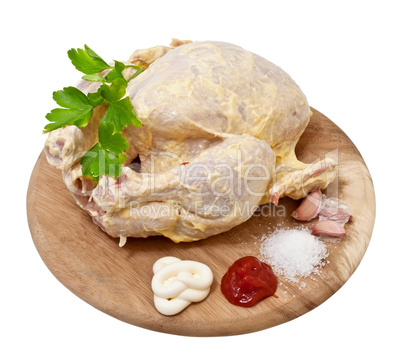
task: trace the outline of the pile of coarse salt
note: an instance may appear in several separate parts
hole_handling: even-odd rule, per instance
[[[272,267],[276,274],[283,275],[286,280],[298,282],[297,277],[308,277],[312,274],[319,274],[319,268],[326,264],[324,260],[329,254],[324,243],[316,237],[312,235],[308,229],[279,229],[275,231],[263,240],[260,248],[260,252],[263,257]]]

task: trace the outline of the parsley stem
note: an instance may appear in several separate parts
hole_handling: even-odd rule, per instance
[[[142,71],[144,70],[143,67],[137,65],[131,64],[127,65],[124,66],[127,68],[129,67],[134,68]]]
[[[136,65],[126,65],[126,69],[127,68],[129,67],[134,68],[138,70],[127,80],[127,84],[129,82],[137,76],[144,71],[144,68]]]

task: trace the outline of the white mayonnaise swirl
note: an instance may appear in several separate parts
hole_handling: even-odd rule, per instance
[[[193,302],[198,302],[204,299],[208,295],[213,279],[213,275],[211,269],[205,264],[198,262],[186,260],[183,261],[174,257],[167,256],[156,261],[153,267],[152,289],[154,293],[154,301],[156,309],[161,313],[165,315],[174,315],[180,312]]]

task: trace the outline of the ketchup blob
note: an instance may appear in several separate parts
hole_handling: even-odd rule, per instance
[[[235,261],[222,278],[221,283],[221,290],[223,294],[229,302],[235,305],[247,307],[250,307],[267,297],[274,295],[277,288],[277,279],[270,266],[267,264],[252,256],[246,256]]]

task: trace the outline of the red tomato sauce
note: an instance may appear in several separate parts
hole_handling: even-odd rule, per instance
[[[247,307],[250,307],[254,305],[258,302],[270,296],[273,296],[277,288],[277,279],[270,266],[263,262],[252,256],[246,256],[235,261],[222,278],[221,283],[221,290],[223,294],[229,302],[235,305]]]

